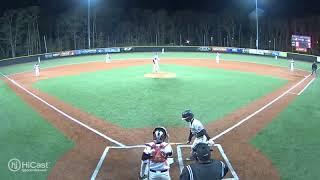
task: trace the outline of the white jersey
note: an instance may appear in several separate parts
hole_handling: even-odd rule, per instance
[[[152,147],[154,145],[158,146],[158,147],[162,145],[163,147],[161,151],[165,153],[166,154],[168,154],[172,155],[172,149],[171,145],[165,142],[164,142],[160,144],[156,144],[153,142],[152,142],[145,144],[148,146],[144,149],[143,154],[148,156],[150,157],[154,150]],[[150,159],[146,159],[148,160],[143,160],[144,163],[148,163],[149,165],[149,169],[152,170],[157,171],[168,170],[170,167],[170,163],[169,165],[168,158],[166,161],[162,162],[154,162]]]
[[[161,60],[159,58],[159,55],[157,53],[155,56],[154,54],[153,60],[157,61]]]
[[[204,129],[204,127],[200,121],[196,119],[195,119],[191,122],[193,123],[189,122],[189,127],[191,131],[192,134],[195,135]]]

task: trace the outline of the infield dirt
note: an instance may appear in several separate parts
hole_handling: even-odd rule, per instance
[[[34,98],[10,82],[6,81],[11,88],[42,116],[73,141],[75,142],[75,148],[63,155],[57,162],[50,173],[49,179],[89,179],[93,172],[100,158],[102,153],[107,145],[115,145],[101,137],[71,121]],[[45,93],[33,88],[32,85],[36,80],[63,76],[79,74],[83,72],[89,72],[149,64],[151,65],[149,60],[132,60],[128,61],[113,61],[112,63],[96,62],[82,64],[62,66],[43,70],[39,79],[35,78],[32,73],[17,74],[10,77],[29,90],[46,101],[68,114],[93,128],[122,143],[128,145],[132,145],[143,144],[150,141],[152,137],[152,129],[147,128],[139,129],[125,129],[97,118]],[[291,94],[286,94],[285,96],[258,114],[235,129],[215,141],[222,145],[233,166],[241,179],[279,179],[279,175],[276,168],[272,164],[272,162],[255,148],[248,141],[264,128],[272,119],[292,102],[297,95]],[[177,59],[162,59],[161,64],[173,64],[191,66],[196,66],[248,72],[252,72],[257,74],[274,76],[290,80],[287,84],[279,89],[245,106],[217,121],[206,125],[209,134],[212,137],[219,134],[223,131],[259,109],[286,91],[305,77],[308,73],[301,71],[290,72],[289,69],[273,66],[239,62],[222,61],[218,65],[211,60],[187,59],[189,60]],[[143,149],[118,150],[110,150],[110,151],[99,172],[97,179],[114,179],[118,180],[137,179],[140,166],[140,161],[142,150]],[[188,132],[188,128],[169,128],[170,142],[185,142]],[[172,167],[170,172],[173,179],[178,179],[180,171],[178,167],[175,147],[174,145],[175,162]],[[297,94],[312,78],[308,79],[291,91]]]

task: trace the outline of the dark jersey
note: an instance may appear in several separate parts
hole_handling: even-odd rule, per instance
[[[317,64],[315,63],[312,64],[312,68],[313,70],[317,69]]]
[[[215,160],[211,160],[210,162],[206,163],[195,163],[185,167],[182,172],[180,176],[180,180],[220,180],[227,174],[228,170],[228,168],[223,162]]]

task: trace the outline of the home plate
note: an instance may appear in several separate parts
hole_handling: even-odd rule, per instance
[[[176,77],[176,73],[168,72],[157,72],[155,73],[150,73],[144,74],[144,77],[149,78],[174,78]]]

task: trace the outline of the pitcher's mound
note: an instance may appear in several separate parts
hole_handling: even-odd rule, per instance
[[[144,74],[144,77],[149,78],[174,78],[176,77],[176,73],[166,72],[158,72],[156,73],[150,73]]]

